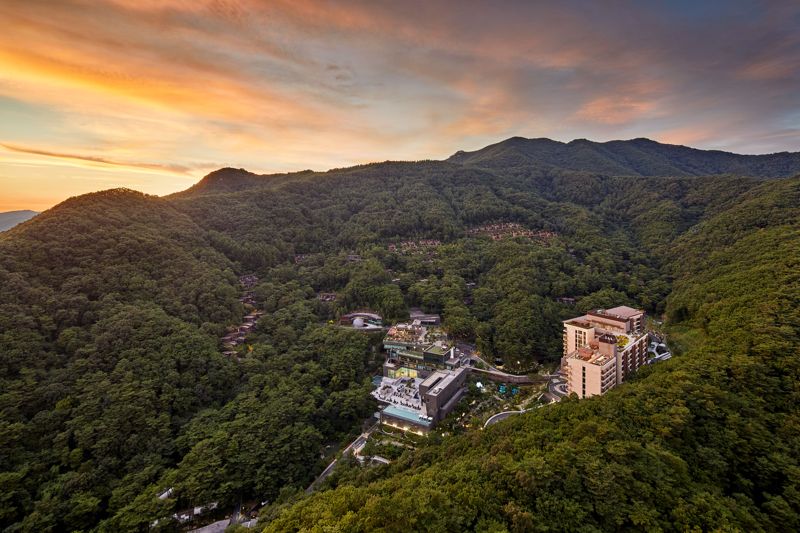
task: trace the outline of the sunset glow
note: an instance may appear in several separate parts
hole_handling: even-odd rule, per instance
[[[256,172],[325,169],[377,160],[443,158],[460,149],[471,150],[513,135],[569,140],[580,137],[602,140],[646,137],[665,142],[753,154],[798,149],[800,136],[800,5],[790,2],[655,2],[611,2],[507,3],[254,1],[35,0],[0,4],[0,210],[45,209],[69,196],[120,185],[155,194],[166,194],[187,188],[208,172],[222,166],[243,167]]]

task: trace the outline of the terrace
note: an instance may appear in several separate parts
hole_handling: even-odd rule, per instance
[[[566,359],[575,359],[599,366],[604,366],[610,362],[615,360],[613,356],[604,354],[595,349],[583,347],[566,356]]]
[[[422,399],[419,393],[419,387],[423,380],[416,378],[391,378],[383,377],[379,386],[371,393],[378,401],[416,411],[421,415],[423,407]]]
[[[425,352],[440,356],[444,355],[449,351],[449,347],[446,347],[439,345],[434,344],[426,348]]]
[[[422,344],[424,343],[426,331],[424,327],[407,324],[397,324],[389,329],[385,340],[409,344],[415,343]]]

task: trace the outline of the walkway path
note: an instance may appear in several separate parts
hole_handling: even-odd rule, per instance
[[[518,375],[505,373],[498,370],[488,370],[475,367],[471,367],[471,371],[480,373],[485,375],[491,380],[519,384],[525,384],[544,383],[548,379],[544,376],[538,376],[535,378],[525,375]]]
[[[504,381],[517,384],[527,384],[542,383],[552,376],[549,375],[537,376],[532,377],[524,374],[511,374],[500,370],[473,352],[469,352],[469,355],[473,360],[482,363],[486,368],[480,368],[472,365],[471,370],[485,374],[491,379],[497,381]],[[464,351],[471,345],[461,344],[463,346],[462,351]]]

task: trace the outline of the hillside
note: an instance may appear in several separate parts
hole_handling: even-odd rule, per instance
[[[0,232],[5,231],[15,226],[32,218],[38,214],[38,212],[29,210],[19,210],[0,213]]]
[[[379,474],[366,475],[265,515],[270,521],[265,531],[345,530],[350,531],[402,531],[409,527],[421,531],[489,531],[712,530],[785,531],[798,529],[798,451],[800,444],[797,381],[799,377],[800,316],[796,304],[800,286],[797,274],[800,263],[800,179],[794,178],[775,187],[765,186],[751,192],[739,205],[702,223],[695,233],[679,240],[682,261],[672,267],[678,280],[668,305],[673,329],[681,331],[685,351],[680,358],[641,371],[635,381],[598,399],[564,402],[461,437],[449,439],[404,456]],[[769,221],[761,222],[758,213],[771,212]],[[736,221],[736,235],[727,236],[732,221]]]
[[[496,169],[509,169],[517,167],[532,167],[541,170],[562,170],[587,172],[615,176],[697,176],[727,174],[765,178],[787,177],[800,173],[800,153],[781,153],[762,155],[743,155],[713,150],[700,150],[684,146],[664,144],[642,138],[625,141],[612,141],[600,143],[582,139],[564,143],[547,139],[527,139],[520,137],[514,137],[472,152],[459,152],[450,157],[447,161],[459,164]]]
[[[417,530],[644,529],[701,529],[792,530],[798,528],[796,402],[798,327],[798,178],[763,181],[762,176],[617,176],[559,168],[548,170],[431,161],[414,163],[387,162],[325,172],[266,177],[224,168],[184,193],[161,199],[121,188],[73,198],[0,236],[0,481],[4,496],[0,525],[10,531],[126,531],[178,529],[172,513],[215,502],[227,512],[242,500],[274,502],[261,515],[267,529]],[[371,307],[390,321],[407,318],[410,306],[441,313],[450,334],[475,342],[486,357],[503,356],[509,369],[536,369],[559,358],[562,320],[578,311],[622,303],[637,305],[668,319],[667,328],[683,356],[640,372],[636,380],[597,400],[565,402],[491,427],[431,441],[387,467],[344,472],[331,489],[305,498],[302,491],[327,463],[325,456],[348,439],[377,408],[367,393],[380,361],[376,338],[327,325],[341,313]],[[219,338],[251,309],[239,303],[238,275],[256,273],[255,300],[265,314],[234,357],[223,356]],[[499,221],[521,225],[542,237],[489,239],[480,228]],[[423,239],[437,242],[426,255],[393,251],[390,245]],[[319,292],[336,292],[336,302],[321,302]],[[557,303],[562,295],[579,298],[578,305]]]

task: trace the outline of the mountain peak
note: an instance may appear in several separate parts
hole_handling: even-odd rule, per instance
[[[259,175],[251,172],[243,168],[223,167],[209,173],[205,176],[197,183],[178,195],[189,194],[198,194],[226,192],[236,191],[248,186],[252,186],[253,182],[263,181],[267,176]]]

